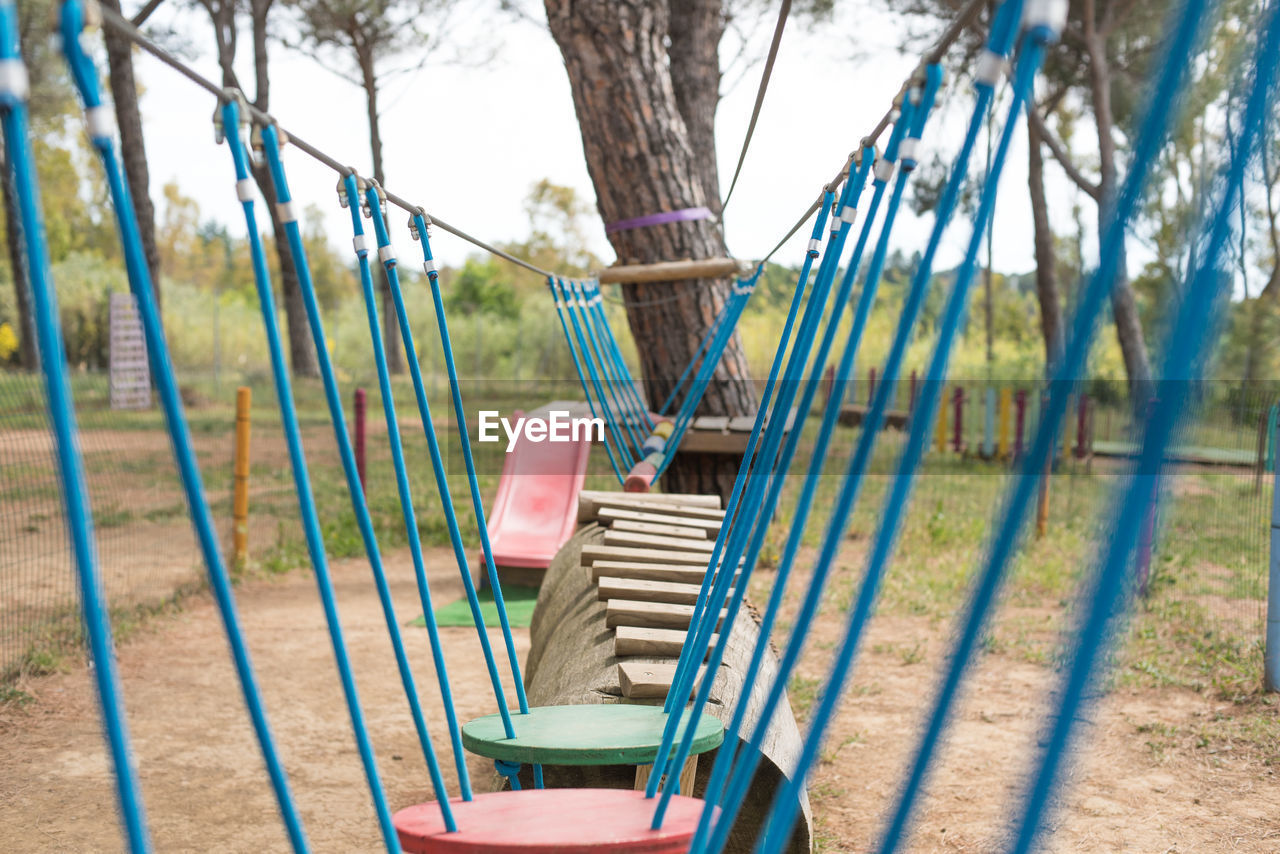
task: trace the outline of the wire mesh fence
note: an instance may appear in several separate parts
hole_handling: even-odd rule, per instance
[[[1176,465],[1158,486],[1167,500],[1152,525],[1141,608],[1168,611],[1182,632],[1206,631],[1233,649],[1247,650],[1245,666],[1260,658],[1266,591],[1277,389],[1260,385],[1250,391],[1207,389],[1186,429]],[[953,615],[960,607],[1015,461],[1037,425],[1041,389],[1036,383],[949,383],[906,525],[899,559],[887,582],[886,598],[911,612]],[[107,598],[120,626],[203,585],[203,572],[159,411],[111,411],[105,375],[76,374],[74,386]],[[32,374],[0,374],[0,673],[5,681],[54,667],[80,644],[78,606],[40,380]],[[1045,535],[1029,537],[1014,589],[1045,602],[1068,602],[1093,554],[1105,515],[1107,490],[1123,473],[1133,440],[1133,418],[1108,389],[1086,386],[1068,416],[1040,522]],[[306,563],[277,405],[265,375],[249,370],[240,376],[188,376],[185,389],[191,426],[214,516],[230,552],[235,384],[242,380],[253,386],[249,532],[252,565],[275,571]],[[331,557],[362,554],[319,383],[299,381],[296,388],[305,445]],[[368,388],[368,496],[378,535],[386,550],[405,545],[375,379],[369,371],[351,371],[341,377],[343,400],[350,405],[356,387]],[[849,561],[878,529],[881,497],[889,482],[922,384],[907,378],[897,388],[890,418],[850,528]],[[465,381],[468,406],[509,412],[576,396],[576,380],[544,381],[531,378],[517,382]],[[422,430],[403,429],[425,543],[445,543]],[[860,428],[873,382],[864,379],[846,390],[846,410],[821,487],[834,493]],[[445,443],[453,441],[445,379],[424,357],[434,414]],[[490,501],[502,466],[500,448],[478,446],[481,487]],[[592,458],[589,487],[616,488],[602,449]],[[395,380],[402,427],[417,423],[407,379]],[[446,448],[446,467],[460,507],[466,504],[465,483]],[[804,473],[816,420],[809,420],[792,474]],[[775,554],[786,532],[789,512],[786,498],[769,541]],[[460,365],[472,358],[486,374],[483,335],[475,335],[476,352],[460,351]],[[1031,645],[1050,658],[1059,637],[1048,632]],[[1159,647],[1169,639],[1152,639],[1151,669],[1166,667]],[[826,525],[816,514],[805,542],[816,543]],[[530,355],[547,351],[537,336],[519,345]],[[464,535],[475,546],[475,522],[463,513]]]

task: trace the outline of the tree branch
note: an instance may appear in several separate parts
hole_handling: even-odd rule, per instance
[[[1087,178],[1072,161],[1062,142],[1051,132],[1038,108],[1028,110],[1028,116],[1044,143],[1071,181],[1077,185],[1080,189],[1096,201],[1101,200],[1101,186]]]
[[[164,0],[148,0],[141,10],[129,21],[135,28],[141,26],[162,3]]]

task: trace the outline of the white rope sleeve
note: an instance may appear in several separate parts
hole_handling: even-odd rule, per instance
[[[247,178],[236,181],[236,191],[238,200],[242,202],[248,202],[253,200],[254,196],[254,183],[252,179]]]
[[[809,240],[808,247],[808,251],[816,253],[820,251],[821,247],[821,240],[816,238]]]
[[[887,183],[892,177],[895,165],[893,161],[886,159],[880,159],[874,164],[873,171],[875,179],[883,183]]]
[[[110,107],[103,104],[86,110],[86,121],[88,132],[91,138],[99,139],[104,138],[113,138],[115,134],[115,127],[114,116]]]
[[[293,201],[277,203],[277,211],[282,222],[287,223],[296,222],[297,218]]]
[[[30,92],[28,72],[22,60],[15,58],[0,61],[0,94],[7,96],[17,101],[26,101]]]
[[[846,206],[841,213],[841,220],[851,225],[855,224],[857,220],[857,208],[853,206]]]
[[[378,250],[379,261],[385,264],[396,260],[395,248],[389,244],[384,246],[380,246]]]
[[[1023,18],[1024,29],[1039,26],[1047,27],[1056,32],[1061,32],[1066,23],[1068,12],[1068,0],[1027,0]]]
[[[899,159],[905,161],[909,160],[918,162],[918,152],[920,140],[914,137],[908,137],[902,140],[899,151]]]
[[[976,69],[975,78],[977,82],[994,87],[1002,77],[1004,69],[1004,59],[1001,55],[990,50],[984,50],[978,59]]]
[[[358,234],[353,236],[353,246],[356,253],[361,254],[367,252],[367,242],[365,234]]]
[[[423,269],[425,273],[429,276],[432,274],[438,274],[437,268],[434,259],[429,258],[424,261]]]

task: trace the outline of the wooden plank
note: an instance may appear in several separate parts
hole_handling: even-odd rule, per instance
[[[677,665],[634,662],[620,662],[617,666],[622,695],[630,699],[642,699],[665,698],[670,691]],[[705,673],[705,666],[701,666],[693,685],[700,685]]]
[[[579,498],[593,501],[619,499],[624,501],[681,505],[705,507],[717,509],[721,508],[721,497],[716,495],[650,493],[639,495],[626,493],[594,490],[582,490]]]
[[[666,525],[690,528],[700,528],[708,532],[707,536],[714,536],[722,526],[722,519],[706,519],[668,514],[660,512],[639,511],[610,507],[601,507],[597,519],[602,524],[608,526],[622,520]]]
[[[745,454],[749,440],[749,433],[709,431],[688,431],[678,447],[677,453],[721,454],[726,455],[741,456]]]
[[[669,495],[661,493],[639,493],[607,492],[584,490],[579,495],[578,521],[587,521],[595,518],[600,508],[606,506],[637,510],[648,510],[669,513],[676,515],[691,515],[703,518],[723,518],[719,496]]]
[[[583,566],[591,566],[597,560],[608,560],[669,565],[673,564],[700,567],[705,568],[708,561],[707,553],[602,545],[585,545],[580,553]]]
[[[622,625],[642,627],[687,629],[691,621],[694,609],[693,605],[649,602],[624,599],[610,599],[606,606],[606,626],[612,629]],[[717,623],[717,629],[724,615],[723,610]]]
[[[700,540],[707,540],[707,529],[698,527],[687,527],[679,525],[665,524],[624,519],[612,520],[611,528],[617,531]]]
[[[666,565],[647,563],[636,563],[624,561],[602,560],[589,567],[593,581],[597,582],[601,577],[613,577],[675,582],[701,585],[705,574],[705,566],[700,567],[684,565]]]
[[[734,417],[728,422],[727,429],[731,432],[741,432],[750,433],[754,428],[756,418],[755,414]]]
[[[686,761],[680,772],[679,781],[679,792],[693,793],[697,772],[698,755],[692,753]],[[645,791],[653,769],[653,763],[636,765],[634,791]]]
[[[603,543],[607,546],[614,546],[636,548],[668,549],[676,551],[697,552],[709,555],[714,549],[714,543],[708,539],[692,540],[687,538],[663,536],[610,529],[605,534]]]
[[[743,268],[735,258],[709,258],[708,259],[665,261],[648,264],[614,265],[598,271],[597,278],[600,283],[625,283],[658,282],[705,278],[723,278],[742,275]]]
[[[692,425],[693,429],[699,431],[723,431],[728,429],[730,418],[727,416],[702,416],[693,420]]]
[[[654,656],[679,657],[687,636],[687,631],[675,629],[620,626],[615,629],[614,652],[617,656]],[[718,642],[719,634],[712,634],[707,652]]]
[[[701,584],[684,583],[643,579],[633,579],[608,576],[603,576],[598,579],[597,596],[601,600],[616,599],[695,605],[701,589]]]

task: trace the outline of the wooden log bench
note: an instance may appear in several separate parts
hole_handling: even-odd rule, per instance
[[[530,650],[524,673],[529,701],[534,706],[622,703],[660,705],[670,690],[676,663],[723,515],[717,496],[679,496],[583,491],[579,505],[580,529],[556,556],[546,574],[532,619]],[[714,674],[710,699],[704,711],[728,724],[739,701],[748,704],[744,733],[751,734],[776,670],[776,658],[767,655],[750,696],[740,697],[745,671],[760,631],[751,607],[745,607],[727,627],[722,614],[718,632],[730,632],[724,659]],[[803,739],[785,699],[765,738],[761,767],[726,851],[750,852],[775,793],[800,754]],[[547,785],[628,788],[645,784],[650,766],[543,766]],[[700,795],[708,780],[716,751],[692,759],[681,771],[682,792]],[[803,818],[788,850],[797,854],[811,850],[811,816],[806,793],[801,805]],[[677,529],[660,531],[618,527],[619,522],[643,523]],[[688,550],[695,543],[706,543],[706,550]],[[521,781],[533,783],[528,768]]]

